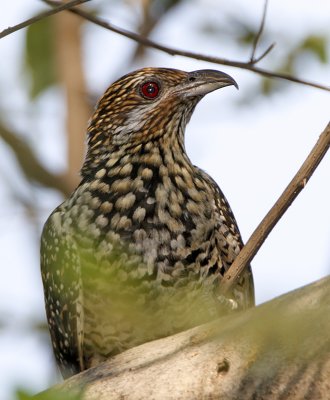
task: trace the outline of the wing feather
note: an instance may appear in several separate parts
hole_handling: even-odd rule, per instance
[[[82,354],[83,334],[82,323],[83,325],[82,292],[80,266],[80,261],[75,244],[70,235],[70,230],[64,229],[64,224],[60,208],[58,208],[50,216],[44,226],[41,239],[41,269],[47,316],[54,353],[63,376],[66,377],[73,375],[83,369],[83,358]]]
[[[237,245],[231,249],[225,248],[222,244],[218,243],[218,249],[222,260],[225,260],[225,269],[228,269],[244,245],[235,217],[229,204],[226,198],[217,183],[206,173],[197,167],[194,168],[198,168],[199,172],[206,181],[208,181],[214,193],[216,213],[221,221],[221,225],[226,231],[232,235],[232,243]],[[241,307],[246,308],[253,306],[255,304],[254,285],[251,266],[249,265],[242,275],[237,285],[233,290],[233,297],[236,298]],[[228,235],[227,237],[227,241],[229,244]]]

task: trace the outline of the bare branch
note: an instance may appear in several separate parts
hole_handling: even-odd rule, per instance
[[[27,179],[41,185],[58,190],[66,196],[71,193],[71,189],[68,178],[62,175],[55,175],[51,173],[46,169],[44,167],[37,158],[31,147],[17,135],[16,135],[0,123],[0,139],[4,141],[13,151],[21,170]]]
[[[76,14],[97,25],[133,40],[145,46],[159,50],[173,56],[177,55],[198,60],[244,69],[254,72],[258,74],[272,78],[277,78],[301,84],[330,92],[330,86],[327,86],[313,82],[301,79],[291,75],[283,73],[277,73],[259,68],[249,62],[232,61],[224,58],[215,57],[178,49],[162,45],[149,39],[128,30],[118,27],[84,11],[79,9],[70,9],[69,11]],[[51,0],[42,0],[46,3],[52,6],[58,3]],[[267,54],[271,50],[271,48],[267,48]],[[266,54],[263,54],[259,59],[263,58]]]
[[[268,4],[268,0],[265,0],[264,4],[263,13],[259,29],[255,37],[252,50],[250,61],[251,64],[255,64],[257,62],[255,59],[255,55],[258,44],[262,34],[264,30],[265,23],[267,11]],[[267,51],[269,52],[271,49]]]
[[[260,56],[252,60],[250,63],[255,64],[256,64],[262,60],[264,58],[272,51],[276,44],[274,43],[272,43]]]
[[[258,226],[231,266],[225,274],[221,286],[221,290],[222,294],[226,294],[231,287],[236,283],[243,270],[251,261],[273,228],[301,191],[306,185],[309,179],[323,158],[330,146],[330,121],[329,123],[319,138],[317,142],[305,161],[285,190]]]
[[[330,321],[328,317],[330,310],[330,278],[328,277],[275,299],[267,303],[240,313],[234,313],[209,323],[175,335],[146,343],[109,358],[107,361],[70,378],[63,383],[35,396],[35,400],[41,400],[47,398],[64,398],[63,392],[81,393],[84,400],[163,400],[178,399],[182,400],[205,399],[247,400],[258,399],[329,399],[330,349]]]
[[[24,28],[40,20],[55,14],[61,11],[70,9],[70,8],[86,2],[91,0],[73,0],[69,2],[64,4],[62,3],[54,3],[57,7],[45,12],[40,13],[40,14],[12,27],[9,27],[0,32],[0,39],[6,36]],[[58,6],[57,5],[57,4],[62,4]]]

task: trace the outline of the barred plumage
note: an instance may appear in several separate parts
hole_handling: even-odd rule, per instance
[[[205,70],[190,72],[161,68],[146,68],[126,75],[111,85],[99,102],[88,129],[88,150],[82,170],[82,181],[73,194],[52,213],[44,227],[41,244],[41,266],[48,320],[55,356],[65,378],[100,362],[105,358],[135,345],[185,329],[216,317],[222,311],[217,299],[217,290],[222,277],[242,247],[242,242],[236,222],[229,205],[216,183],[203,171],[192,164],[185,151],[184,142],[185,128],[198,101],[209,92],[236,83],[231,77],[219,71]],[[241,310],[254,304],[253,280],[250,268],[230,295]]]

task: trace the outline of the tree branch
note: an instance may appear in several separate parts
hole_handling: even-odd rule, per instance
[[[255,64],[259,62],[269,54],[275,46],[277,44],[273,43],[261,54],[261,55],[254,59],[249,62],[254,65]]]
[[[71,193],[71,186],[66,176],[52,174],[44,168],[37,158],[32,149],[28,144],[17,135],[10,131],[0,123],[0,137],[13,151],[20,166],[22,171],[28,180],[35,182],[38,184],[58,190],[67,196]]]
[[[80,179],[79,172],[82,166],[85,152],[86,129],[88,121],[92,111],[87,100],[87,91],[83,66],[82,41],[82,25],[86,23],[83,19],[70,13],[62,13],[55,16],[53,26],[55,34],[54,36],[56,61],[59,81],[64,90],[64,100],[66,103],[66,118],[67,168],[66,175],[72,189],[78,186]]]
[[[43,12],[34,17],[31,18],[23,22],[12,27],[9,27],[0,32],[0,39],[6,36],[24,28],[40,20],[55,14],[64,10],[72,9],[70,8],[86,2],[91,0],[72,0],[67,3],[63,4],[64,3],[60,3],[59,7],[56,3],[56,7],[51,10]]]
[[[284,399],[296,400],[301,399],[326,399],[329,394],[330,354],[330,317],[330,278],[324,279],[282,296],[269,302],[241,313],[235,313],[212,322],[172,336],[141,345],[110,358],[106,362],[72,377],[54,388],[35,397],[35,399],[44,399],[55,391],[59,397],[60,390],[65,391],[82,392],[82,398],[86,400],[140,400],[144,399],[165,400],[177,399],[182,400],[215,399],[238,400],[265,399],[269,400]]]
[[[250,59],[250,63],[253,64],[257,63],[258,61],[255,57],[256,50],[260,39],[264,30],[265,23],[267,11],[268,4],[268,0],[265,0],[264,4],[263,13],[259,29],[254,39],[252,51]],[[259,57],[259,62],[261,58],[263,58],[266,54],[267,53],[268,54],[274,46],[272,44],[267,50],[263,56],[263,57]]]
[[[304,85],[327,91],[330,91],[330,86],[328,86],[298,78],[289,74],[281,73],[270,71],[256,67],[255,63],[264,57],[272,49],[273,45],[270,46],[262,56],[255,60],[253,65],[250,61],[248,62],[232,61],[224,58],[216,57],[178,49],[163,45],[130,31],[116,26],[84,11],[79,9],[70,9],[69,11],[76,14],[89,21],[97,25],[135,41],[145,46],[159,50],[173,56],[177,55],[198,60],[209,62],[216,64],[224,65],[242,69],[248,70],[266,77],[282,79]],[[41,0],[52,6],[56,5],[59,3],[52,0]]]
[[[255,230],[231,266],[225,274],[220,289],[224,296],[235,284],[246,266],[250,263],[269,234],[282,216],[305,186],[310,178],[330,147],[330,122],[319,138],[317,142],[305,161],[285,190]]]

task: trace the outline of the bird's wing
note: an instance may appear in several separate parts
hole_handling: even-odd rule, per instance
[[[221,241],[218,244],[218,249],[222,260],[225,260],[225,269],[228,269],[244,245],[242,239],[235,217],[229,204],[225,196],[216,182],[206,173],[199,168],[199,172],[210,184],[214,193],[216,213],[221,221],[220,230],[221,235],[224,234],[226,245],[223,245]],[[250,264],[245,270],[233,291],[237,293],[233,294],[238,300],[238,302],[242,308],[247,308],[255,304],[254,287],[253,276]],[[228,243],[230,243],[229,234],[232,236],[232,248],[229,248]]]
[[[61,209],[59,206],[51,215],[46,222],[42,233],[41,242],[41,269],[44,291],[47,317],[50,330],[52,343],[56,359],[64,377],[68,377],[78,372],[83,369],[83,358],[82,354],[83,334],[82,323],[83,325],[82,295],[80,267],[80,261],[75,244],[70,236],[70,231],[64,229],[65,220],[64,222],[61,215]]]
[[[254,288],[254,284],[253,279],[252,270],[250,265],[248,265],[242,275],[233,291],[235,296],[241,304],[242,308],[247,308],[253,306],[255,303]],[[239,252],[244,245],[242,239],[235,217],[227,200],[218,185],[216,187],[219,194],[217,198],[217,208],[222,212],[225,219],[225,222],[228,227],[229,231],[237,241],[239,244]],[[234,260],[229,260],[231,261],[229,267]]]

